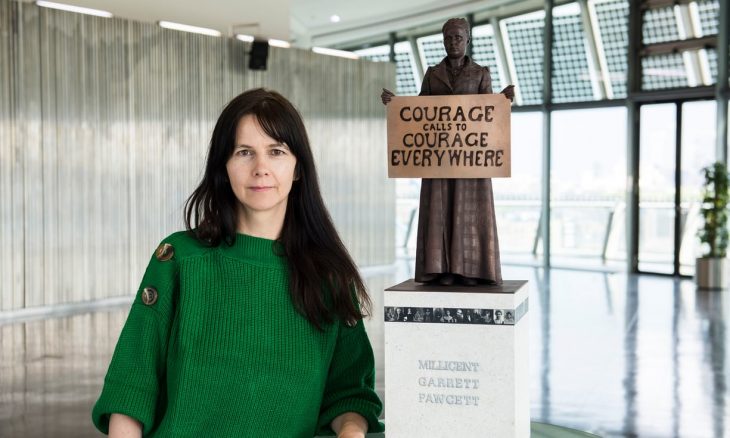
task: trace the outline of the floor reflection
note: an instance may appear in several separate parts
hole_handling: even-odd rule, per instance
[[[527,279],[531,284],[530,341],[531,419],[584,430],[606,437],[724,437],[730,435],[727,425],[730,415],[727,386],[730,375],[727,328],[730,315],[730,292],[697,292],[692,282],[654,276],[628,276],[620,274],[555,269],[546,272],[538,268],[503,266],[504,279]],[[129,304],[91,313],[0,326],[0,437],[72,437],[97,436],[89,420],[90,408],[97,395]],[[390,273],[376,273],[365,278],[373,296],[373,318],[367,323],[377,362],[377,389],[382,396],[384,379],[383,360],[382,290],[413,275],[409,263],[405,261]]]

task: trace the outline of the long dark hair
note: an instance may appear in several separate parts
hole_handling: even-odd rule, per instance
[[[278,240],[288,260],[290,275],[290,294],[296,309],[317,328],[338,318],[351,326],[369,313],[371,303],[356,266],[340,239],[322,199],[314,162],[307,135],[301,116],[292,104],[277,92],[259,88],[244,92],[229,102],[219,116],[212,135],[203,179],[185,203],[185,221],[187,229],[200,241],[210,246],[232,245],[236,237],[237,201],[227,177],[226,164],[234,151],[236,128],[241,118],[249,114],[255,116],[263,130],[268,136],[287,145],[296,158],[295,181],[289,194],[282,232]]]

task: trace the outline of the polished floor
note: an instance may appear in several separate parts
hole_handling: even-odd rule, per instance
[[[531,420],[583,430],[605,437],[730,437],[730,357],[730,293],[697,291],[691,281],[652,276],[630,276],[622,274],[504,266],[504,279],[528,279],[531,285],[530,308],[531,342],[530,346]],[[125,304],[92,312],[26,322],[0,323],[0,437],[75,437],[98,436],[90,422],[90,409],[96,397],[129,305]],[[383,373],[382,358],[383,327],[380,295],[374,293],[376,313],[368,325],[378,364],[378,391],[382,394]],[[398,269],[387,272],[366,272],[368,285],[375,292],[408,278],[407,261]]]

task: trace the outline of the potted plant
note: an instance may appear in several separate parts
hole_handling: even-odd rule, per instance
[[[703,169],[705,181],[703,188],[703,196],[701,208],[702,224],[698,232],[703,248],[703,257],[696,259],[696,279],[698,287],[702,289],[721,289],[726,287],[729,279],[726,255],[728,243],[728,204],[730,200],[728,171],[725,163],[717,162]]]

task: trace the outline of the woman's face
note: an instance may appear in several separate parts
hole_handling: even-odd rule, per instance
[[[448,57],[452,59],[456,59],[464,57],[466,52],[466,47],[468,43],[469,39],[465,30],[457,26],[449,25],[443,33],[443,39],[444,47]]]
[[[238,122],[234,150],[226,165],[227,174],[233,191],[239,203],[239,214],[249,215],[263,213],[272,213],[283,220],[286,210],[288,196],[292,187],[297,160],[287,145],[274,140],[264,132],[254,115],[246,115]]]

